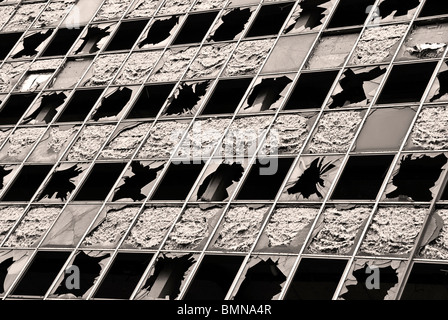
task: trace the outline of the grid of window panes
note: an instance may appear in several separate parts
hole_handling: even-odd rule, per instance
[[[280,300],[309,299],[446,299],[448,250],[448,190],[446,186],[448,162],[448,4],[433,0],[299,0],[295,1],[219,0],[2,0],[0,6],[0,299],[182,299]]]

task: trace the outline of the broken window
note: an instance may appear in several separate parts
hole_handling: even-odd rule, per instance
[[[47,202],[54,201],[58,202],[62,201],[63,202],[67,201],[70,196],[83,176],[84,171],[88,168],[88,164],[81,164],[65,163],[58,166],[54,171],[49,181],[44,188],[37,197],[37,201]]]
[[[7,101],[3,103],[0,112],[0,125],[15,125],[38,95],[30,92],[29,94],[14,94],[10,95]]]
[[[3,196],[2,201],[6,202],[9,201],[30,201],[37,190],[51,169],[53,165],[26,165],[22,167],[19,173],[15,178],[12,184],[7,191]]]
[[[6,58],[11,51],[16,45],[17,41],[18,42],[22,35],[22,33],[8,33],[6,34],[0,34],[0,43],[2,43],[2,46],[0,48],[0,60],[2,60]],[[36,37],[40,39],[40,37],[42,37],[48,33],[48,37],[51,33],[51,31],[47,31],[46,33],[38,32],[35,33]],[[37,50],[36,52],[32,51],[32,55],[37,54]],[[32,43],[33,45],[30,47],[34,46],[34,39]],[[22,42],[24,46],[24,39]],[[13,56],[15,58],[17,54]],[[14,52],[17,50],[15,48]],[[2,9],[3,11],[3,6]],[[28,36],[31,37],[33,36]],[[25,39],[27,38],[26,36]],[[18,55],[17,58],[19,57]]]
[[[421,99],[434,71],[437,64],[436,62],[429,62],[427,63],[419,63],[408,65],[395,65],[392,70],[382,91],[377,101],[378,104],[409,103],[412,102],[419,102]]]
[[[139,213],[139,207],[126,206],[116,207],[107,206],[98,216],[87,234],[81,243],[81,247],[92,248],[115,248],[126,232],[135,216]]]
[[[48,88],[59,89],[65,89],[72,88],[78,83],[88,67],[91,66],[92,58],[88,57],[89,58],[68,59],[55,76]]]
[[[236,200],[274,200],[294,160],[293,158],[278,158],[274,160],[274,158],[267,158],[263,159],[258,159],[252,166],[248,175],[243,183],[241,188],[237,196]],[[266,186],[265,188],[259,186]]]
[[[66,155],[66,160],[71,161],[79,161],[92,160],[100,150],[105,142],[107,141],[109,136],[115,129],[115,125],[91,125],[84,127],[81,133]]]
[[[252,78],[238,78],[234,79],[229,79],[219,80],[211,96],[205,106],[201,112],[202,115],[221,114],[230,113],[234,113],[245,94],[249,86],[252,81]]]
[[[364,155],[362,156],[351,156],[345,166],[344,170],[341,175],[333,192],[331,198],[335,200],[346,200],[350,199],[357,200],[375,200],[386,176],[394,157],[393,155]]]
[[[149,136],[145,143],[142,146],[137,155],[137,158],[141,159],[156,158],[169,158],[178,144],[182,138],[183,135],[189,124],[189,121],[159,121],[150,129]]]
[[[25,265],[27,265],[28,261],[32,254],[32,251],[22,250],[2,250],[0,253],[0,295],[2,295],[9,290],[10,287],[15,280],[18,275],[23,269]]]
[[[123,299],[129,299],[134,290],[147,267],[153,257],[153,253],[118,253],[116,257],[94,296],[96,298]]]
[[[345,62],[358,38],[358,33],[341,33],[343,34],[331,35],[324,35],[320,38],[318,43],[313,50],[306,63],[305,68],[308,69],[313,69],[336,68],[342,66]]]
[[[295,258],[283,256],[252,256],[246,265],[242,275],[238,282],[236,287],[232,295],[234,300],[276,300],[281,292],[288,276],[292,268]]]
[[[257,238],[264,220],[269,212],[269,206],[261,205],[233,206],[225,214],[220,226],[219,226],[208,250],[218,250],[244,252],[248,252],[254,244]]]
[[[155,67],[149,79],[150,82],[159,82],[178,81],[185,71],[186,67],[189,65],[190,61],[195,55],[198,49],[197,47],[189,47],[185,48],[174,48],[166,50],[165,52]]]
[[[168,103],[163,113],[164,116],[192,116],[196,114],[210,85],[210,81],[204,81],[200,82],[181,82],[174,92],[168,100]]]
[[[356,144],[355,151],[397,151],[400,147],[409,129],[411,123],[415,117],[416,111],[410,107],[403,108],[389,108],[375,109],[371,111],[357,139]]]
[[[74,0],[65,0],[59,1],[55,0],[50,2],[34,24],[32,28],[55,27],[70,10],[76,1]]]
[[[448,293],[447,289],[448,285],[447,270],[447,264],[442,264],[414,263],[409,277],[400,300],[448,300]]]
[[[211,26],[218,14],[218,11],[210,11],[204,13],[188,15],[175,39],[172,44],[175,45],[194,43],[199,43],[201,42]]]
[[[226,201],[234,191],[243,174],[245,167],[242,163],[238,162],[229,163],[223,162],[219,164],[211,164],[207,169],[203,176],[204,176],[199,185],[195,194],[194,194],[196,201]]]
[[[93,20],[93,21],[118,19],[122,17],[127,10],[130,5],[133,1],[131,0],[105,0],[102,5],[100,9]]]
[[[84,234],[87,230],[97,214],[100,208],[100,205],[84,205],[69,205],[65,207],[46,236],[42,243],[43,247],[61,248],[73,247],[77,246]]]
[[[165,102],[172,91],[174,87],[173,82],[168,84],[152,85],[148,85],[143,88],[139,96],[131,108],[131,109],[125,119],[152,118],[157,116],[161,108],[164,106]]]
[[[237,39],[241,36],[252,14],[255,10],[255,7],[249,7],[247,8],[237,8],[226,10],[224,14],[220,18],[220,20],[216,23],[211,31],[209,37],[206,39],[209,41],[225,41]]]
[[[16,84],[24,72],[29,66],[31,62],[25,61],[21,62],[9,63],[4,63],[0,68],[0,92],[9,92]]]
[[[42,54],[43,57],[52,56],[66,55],[77,39],[83,29],[65,29],[59,28],[55,35],[52,39],[50,43],[46,48]]]
[[[0,206],[0,241],[3,241],[6,236],[7,236],[11,229],[21,217],[24,212],[24,208],[17,206]],[[0,254],[0,261],[1,259],[1,252]],[[5,172],[4,168],[2,171]],[[0,293],[2,292],[0,289]]]
[[[46,45],[48,43],[49,39],[53,32],[53,28],[41,31],[36,31],[28,32],[22,40],[14,49],[11,53],[11,57],[12,59],[32,57],[36,56]],[[5,55],[9,52],[11,48],[9,48]],[[12,36],[16,35],[18,34],[13,33]],[[5,39],[8,40],[8,38]]]
[[[289,21],[285,28],[284,33],[299,33],[299,32],[315,30],[318,31],[322,25],[325,21],[331,9],[334,4],[334,0],[302,0],[299,4],[294,11]]]
[[[341,111],[339,112],[332,112],[324,113],[320,119],[312,138],[307,147],[307,152],[316,154],[323,153],[343,153],[347,152],[351,145],[360,124],[364,116],[365,111]]]
[[[50,70],[32,71],[28,71],[24,77],[21,81],[16,89],[21,92],[32,91],[40,90],[45,86],[49,79],[51,79],[55,70],[49,69]]]
[[[422,9],[419,15],[419,17],[427,17],[437,15],[448,14],[448,7],[446,3],[440,1],[434,0],[426,0]]]
[[[21,122],[23,124],[37,124],[50,123],[59,111],[60,111],[61,107],[65,102],[67,98],[68,92],[49,92],[41,95],[35,102],[32,106],[25,114]]]
[[[434,197],[441,183],[441,172],[445,170],[448,159],[445,154],[407,154],[402,156],[393,173],[392,178],[387,187],[383,199],[391,199],[401,201],[431,201]]]
[[[105,49],[105,51],[126,50],[130,50],[138,39],[143,31],[149,20],[138,20],[136,21],[126,21],[121,23],[118,28],[115,32],[111,40]]]
[[[151,249],[152,248],[156,249],[161,245],[168,231],[176,220],[181,210],[181,207],[171,206],[155,206],[151,207],[147,206],[139,215],[129,234],[123,243],[122,248],[126,249],[133,248]]]
[[[341,164],[341,159],[338,157],[329,157],[301,157],[298,163],[294,169],[284,189],[280,198],[281,201],[310,200],[311,201],[322,201],[328,192]]]
[[[157,178],[160,173],[165,166],[165,162],[161,161],[147,162],[143,162],[133,161],[121,181],[117,186],[113,195],[112,201],[130,201],[129,199],[135,202],[138,201],[144,201],[154,185]]]
[[[189,79],[193,78],[216,77],[227,60],[229,56],[234,48],[235,44],[233,43],[225,43],[221,44],[216,44],[203,46],[189,67],[187,72],[185,78]]]
[[[2,31],[5,32],[23,31],[29,28],[33,22],[39,15],[46,5],[46,2],[39,2],[37,3],[24,3],[20,5],[17,9],[14,14],[5,26],[3,27]]]
[[[374,215],[371,223],[365,237],[361,243],[360,252],[370,255],[379,256],[384,255],[389,256],[391,255],[408,256],[414,247],[416,239],[418,238],[422,230],[425,219],[429,212],[429,208],[420,207],[391,206],[393,207],[380,207]]]
[[[125,111],[125,108],[131,100],[138,88],[134,87],[115,87],[107,91],[90,118],[95,121],[108,120],[113,120],[117,121]]]
[[[244,256],[206,255],[202,260],[201,264],[184,297],[182,298],[185,300],[223,300],[225,297],[244,259]],[[215,276],[219,273],[219,277]]]
[[[300,263],[286,294],[285,299],[288,300],[332,300],[333,296],[341,278],[347,264],[347,260],[325,259],[318,259],[302,258]]]
[[[439,71],[428,95],[427,100],[429,102],[445,101],[447,100],[448,88],[448,61],[445,61],[442,65]]]
[[[2,147],[0,151],[0,161],[9,162],[18,162],[23,161],[35,144],[44,133],[46,131],[46,127],[18,127],[9,136],[6,142]]]
[[[153,15],[158,7],[159,7],[161,1],[159,0],[136,0],[138,1],[134,1],[129,9],[126,17],[129,18],[148,17]]]
[[[66,283],[71,283],[72,272],[65,272],[63,277],[59,281],[56,288],[49,296],[55,298],[67,299],[80,298],[85,299],[89,294],[100,275],[109,261],[111,256],[111,252],[91,251],[78,251],[73,259],[67,267],[76,266],[79,271],[79,286],[67,286]]]
[[[345,300],[391,300],[395,299],[399,289],[399,287],[407,267],[407,263],[405,261],[395,260],[374,260],[356,259],[352,265],[349,274],[345,280],[339,295],[339,298]],[[371,277],[372,272],[379,272],[380,276],[377,284],[379,288],[374,290],[370,287],[371,280],[368,279]]]
[[[186,198],[203,168],[204,163],[175,164],[171,163],[167,171],[160,182],[155,192],[150,199],[154,200],[183,200]],[[180,184],[179,177],[182,176],[182,181]]]
[[[234,51],[232,56],[228,62],[223,74],[225,76],[239,76],[244,75],[255,74],[265,60],[266,57],[271,48],[274,43],[274,39],[265,39],[261,40],[244,41],[239,43],[238,47]]]
[[[382,0],[379,4],[377,9],[377,13],[379,17],[383,22],[400,19],[401,20],[405,19],[410,20],[414,15],[416,11],[420,4],[420,0],[410,0],[405,2],[398,0]]]
[[[263,5],[259,10],[246,35],[246,37],[253,37],[273,35],[278,34],[285,21],[289,14],[294,4],[290,2],[287,3]]]
[[[324,71],[322,72],[317,72],[303,73],[301,74],[284,107],[284,110],[305,109],[320,109],[326,98],[338,74],[338,71]],[[308,93],[312,92],[312,94]]]
[[[121,54],[107,54],[98,56],[92,64],[81,82],[81,86],[104,86],[109,84],[115,76],[125,59],[127,54],[123,53]]]
[[[342,0],[338,2],[338,5],[329,23],[328,28],[336,28],[352,26],[360,25],[364,24],[369,14],[373,7],[375,0]]]
[[[176,254],[162,253],[157,258],[156,264],[152,266],[151,271],[142,287],[138,292],[135,298],[137,300],[173,300],[178,297],[185,284],[187,278],[191,272],[198,258],[198,255],[188,254]]]
[[[61,211],[61,207],[41,206],[43,207],[32,207],[21,219],[20,223],[16,226],[3,245],[6,247],[36,247],[41,242],[42,238],[56,219]]]
[[[79,54],[92,54],[97,52],[102,49],[104,45],[109,39],[111,34],[115,28],[115,24],[105,24],[91,25],[81,33],[80,39],[78,40],[76,44],[73,48],[72,53],[76,55]]]
[[[182,214],[180,218],[174,226],[167,239],[163,247],[164,250],[202,250],[206,243],[215,226],[222,214],[223,208],[219,206],[213,206],[206,208],[204,208],[200,207],[188,207]]]
[[[13,290],[11,295],[18,296],[39,296],[43,297],[49,289],[54,280],[68,258],[71,252],[62,252],[38,251],[25,274],[22,277],[19,282]]]
[[[65,18],[62,24],[62,26],[69,28],[79,28],[87,24],[91,19],[96,12],[103,1],[101,0],[78,0],[70,12]]]
[[[293,75],[282,75],[284,76],[272,77],[261,77],[257,79],[250,93],[242,107],[239,111],[239,113],[256,113],[264,111],[269,111],[278,109],[280,104],[282,103],[287,92],[293,80]]]
[[[154,46],[164,46],[168,43],[171,38],[175,33],[179,25],[179,16],[170,16],[168,17],[163,17],[155,19],[150,23],[147,29],[142,35],[138,43],[138,48],[143,49],[150,48]]]
[[[436,209],[430,216],[427,224],[426,225],[426,229],[419,244],[419,249],[417,252],[418,257],[426,259],[430,259],[447,260],[448,256],[448,211],[445,207],[441,207]],[[446,200],[446,190],[444,194],[443,200]]]
[[[112,188],[115,184],[122,172],[125,166],[125,163],[96,163],[93,167],[89,173],[87,178],[83,182],[83,184],[77,193],[74,199],[76,201],[101,201],[106,198]],[[100,185],[97,184],[100,182]]]
[[[312,44],[315,40],[317,34],[311,34],[292,36],[284,36],[279,39],[267,60],[262,70],[263,73],[294,71],[299,70],[308,53]]]
[[[101,95],[104,89],[90,89],[88,90],[76,90],[69,101],[65,106],[62,112],[60,113],[56,122],[81,122],[85,119],[92,109]]]
[[[316,226],[311,236],[311,241],[307,249],[308,252],[316,254],[324,254],[349,255],[353,253],[356,245],[359,241],[364,227],[373,208],[367,206],[345,205],[335,205],[325,209],[317,222]]]

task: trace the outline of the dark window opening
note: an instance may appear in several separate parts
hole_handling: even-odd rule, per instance
[[[27,57],[32,57],[36,55],[38,53],[37,48],[52,34],[53,30],[54,29],[49,29],[46,31],[37,32],[25,37],[22,42],[22,48],[19,52],[15,53],[12,57],[14,59],[29,56]],[[1,37],[0,40],[1,42]],[[3,42],[2,45],[3,47]]]
[[[179,18],[177,16],[173,16],[166,19],[161,19],[154,21],[148,30],[145,37],[138,45],[140,49],[146,45],[155,45],[160,43],[169,38],[174,28],[178,23]]]
[[[70,254],[69,252],[48,252],[38,251],[31,265],[17,286],[11,294],[18,295],[44,296],[59,272],[68,258]]]
[[[115,259],[111,268],[104,279],[95,295],[95,298],[126,299],[129,299],[137,285],[151,259],[154,255],[150,253],[119,253]]]
[[[197,194],[197,198],[203,201],[222,201],[226,200],[229,196],[227,189],[229,187],[235,182],[239,182],[242,176],[244,171],[244,167],[239,163],[235,163],[229,164],[223,163],[212,173],[207,176],[199,187]]]
[[[81,38],[82,41],[80,45],[74,52],[74,54],[84,53],[89,54],[98,52],[100,49],[99,44],[101,40],[110,35],[110,26],[102,28],[98,26],[93,26],[88,28],[87,33],[84,37]]]
[[[118,88],[112,93],[104,97],[100,104],[98,108],[93,115],[92,118],[95,122],[103,118],[117,116],[127,104],[130,100],[132,96],[133,90],[125,87],[123,88]]]
[[[420,17],[424,17],[433,16],[437,15],[448,14],[448,3],[443,1],[437,0],[426,0],[422,10],[420,14]]]
[[[3,105],[2,109],[0,111],[0,125],[15,125],[19,120],[30,105],[38,95],[33,93],[34,94],[12,94],[8,99]]]
[[[396,189],[386,195],[386,198],[397,198],[400,200],[409,200],[409,198],[415,201],[430,201],[434,198],[430,189],[434,187],[441,174],[443,166],[447,163],[448,159],[443,153],[434,157],[424,155],[417,157],[410,155],[403,156],[399,166],[399,170],[392,179],[392,182]]]
[[[140,20],[138,21],[123,22],[118,28],[111,41],[107,46],[105,51],[124,50],[131,49],[136,41],[138,40],[140,36],[148,22],[148,20]]]
[[[156,117],[174,87],[174,84],[162,84],[160,85],[153,85],[145,86],[139,96],[137,100],[134,104],[126,118],[128,119],[147,118],[151,118]]]
[[[252,14],[250,8],[240,9],[242,8],[235,8],[230,11],[221,17],[221,21],[222,23],[216,30],[210,38],[211,41],[222,41],[233,40],[239,34],[244,30],[245,26]]]
[[[326,16],[326,8],[321,7],[321,5],[326,3],[331,0],[304,0],[299,3],[300,12],[297,16],[294,23],[285,29],[285,33],[289,33],[295,29],[302,28],[312,30],[317,27],[322,25],[323,21]]]
[[[5,284],[5,280],[8,274],[8,270],[14,263],[14,258],[12,257],[10,257],[1,262],[0,263],[0,294],[1,294],[5,293],[6,289],[4,285]]]
[[[276,108],[270,109],[283,97],[282,93],[292,81],[289,77],[285,76],[276,78],[268,78],[262,79],[260,83],[254,86],[252,90],[247,99],[247,105],[242,109],[246,112],[259,112],[263,111],[272,110]]]
[[[359,25],[363,25],[367,18],[370,10],[375,2],[375,0],[341,0],[327,28],[335,28],[351,26]]]
[[[98,163],[94,165],[94,166],[87,179],[84,183],[82,187],[76,196],[74,200],[79,201],[93,201],[97,200],[100,201],[104,200],[119,177],[125,167],[125,163]]]
[[[304,258],[301,261],[291,284],[285,297],[286,300],[331,300],[342,276],[344,270],[347,264],[347,260],[313,259],[308,259]]]
[[[327,71],[329,72],[305,73],[301,74],[296,85],[289,98],[283,110],[304,109],[314,109],[321,108],[335,80],[338,73],[337,71]]]
[[[438,85],[437,92],[430,98],[429,102],[434,102],[442,98],[447,94],[448,94],[448,70],[444,70],[446,71],[442,71],[437,74]],[[445,62],[446,65],[448,65],[448,62]]]
[[[80,34],[82,30],[81,28],[77,29],[59,29],[54,37],[48,46],[43,53],[42,56],[50,56],[65,55],[70,49],[77,39]]]
[[[171,100],[163,114],[165,115],[191,115],[195,114],[196,107],[199,103],[205,94],[210,84],[210,81],[201,81],[203,82],[187,83],[182,83],[170,99]]]
[[[186,300],[223,300],[225,297],[244,259],[242,256],[229,256],[207,255],[203,259],[198,271],[193,280],[184,298]]]
[[[273,35],[278,34],[285,21],[289,14],[294,4],[291,3],[282,4],[266,5],[262,6],[258,13],[247,34],[246,37],[252,37]]]
[[[286,175],[287,174],[294,159],[290,158],[270,158],[268,159],[258,160],[251,168],[249,174],[244,183],[237,197],[238,200],[273,200],[277,194]]]
[[[206,115],[215,114],[234,113],[248,88],[253,78],[242,78],[238,79],[221,80],[219,81],[210,98],[203,110],[201,114]]]
[[[154,200],[181,200],[185,199],[201,171],[204,165],[203,163],[199,164],[171,164],[168,170],[152,198]]]
[[[112,201],[116,201],[122,199],[126,199],[130,198],[134,201],[141,201],[145,199],[147,195],[142,193],[142,189],[150,183],[154,181],[157,177],[158,172],[163,169],[165,163],[152,169],[151,165],[144,166],[141,162],[132,162],[131,164],[132,176],[128,176],[124,177],[124,184],[117,188],[117,190],[114,195]]]
[[[1,42],[0,51],[0,60],[4,60],[7,56],[8,54],[13,48],[19,40],[22,35],[22,33],[9,33],[7,34],[0,34],[0,44]]]
[[[37,190],[43,181],[50,171],[52,167],[51,165],[25,165],[21,170],[12,185],[8,190],[1,201],[29,201]]]
[[[207,33],[210,27],[217,16],[218,12],[207,12],[209,13],[193,14],[188,16],[176,38],[173,43],[173,45],[193,43],[197,43],[201,42],[204,37]]]
[[[73,166],[67,169],[63,170],[55,171],[52,176],[50,180],[38,198],[38,202],[39,201],[46,197],[50,199],[54,197],[62,201],[66,201],[69,196],[76,187],[76,185],[70,180],[77,177],[83,172],[82,168],[77,165],[73,165]]]
[[[409,65],[398,65],[394,66],[381,93],[377,102],[379,104],[396,103],[419,102],[428,84],[438,62],[434,62],[432,63],[421,63]]]
[[[13,170],[14,169],[7,169],[6,170],[7,166],[0,166],[0,189],[1,191],[4,187],[4,180],[6,176],[10,174]]]
[[[341,200],[351,199],[362,200],[372,200],[376,198],[380,188],[385,178],[394,157],[393,155],[381,155],[379,156],[354,156],[350,157],[338,182],[332,196],[332,199]]]
[[[394,17],[402,16],[407,15],[409,11],[416,8],[420,4],[420,0],[409,0],[405,1],[399,0],[384,0],[378,6],[379,10],[378,13],[383,19],[394,13]]]
[[[57,122],[62,122],[83,121],[89,113],[101,95],[104,89],[92,89],[90,90],[79,90],[74,93],[71,99],[62,112],[58,118]]]
[[[434,264],[416,263],[413,267],[400,300],[448,300],[448,265],[444,264]]]
[[[59,92],[61,93],[53,93],[42,96],[39,104],[36,104],[35,110],[31,110],[29,115],[26,115],[24,119],[23,118],[23,123],[31,123],[29,122],[38,123],[44,123],[49,124],[59,111],[56,109],[65,103],[67,97],[65,93]]]

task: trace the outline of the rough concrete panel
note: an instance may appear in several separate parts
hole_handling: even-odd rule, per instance
[[[7,154],[11,157],[15,157],[20,155],[23,151],[25,149],[34,144],[47,129],[44,127],[37,127],[35,128],[31,127],[23,128],[18,129],[12,133],[9,137],[8,142],[9,142]]]
[[[52,127],[50,133],[51,137],[48,142],[48,146],[53,152],[57,153],[61,151],[63,146],[67,143],[68,139],[79,129],[77,128],[73,128],[66,130],[61,130],[57,127]]]
[[[31,209],[26,215],[11,235],[6,241],[5,246],[12,247],[29,247],[37,244],[42,235],[45,233],[56,218],[61,210],[61,208],[55,207],[37,207]]]
[[[15,207],[9,206],[7,207],[1,207],[0,210],[0,241],[2,241],[16,221],[20,218],[23,212],[23,208],[19,207]]]
[[[5,23],[7,23],[7,22],[12,15],[13,12],[16,6],[14,5],[10,5],[6,6],[2,6],[0,12],[0,29],[2,28]]]
[[[132,155],[135,150],[141,142],[144,137],[152,125],[152,123],[144,123],[130,128],[126,128],[119,133],[104,149],[101,153],[101,156],[105,158],[116,159],[124,159]]]
[[[77,140],[71,148],[67,156],[67,160],[72,161],[77,161],[92,160],[96,154],[107,140],[109,135],[111,134],[115,127],[114,125],[92,125],[84,128]]]
[[[193,57],[197,51],[197,47],[187,48],[176,50],[170,49],[166,51],[164,55],[159,62],[149,80],[153,82],[176,81],[179,80],[181,76],[184,72],[190,61]]]
[[[107,212],[104,218],[86,237],[83,242],[83,246],[94,246],[99,247],[113,245],[117,243],[126,232],[131,222],[133,217],[138,213],[139,207],[126,207],[119,210],[111,210]]]
[[[448,147],[448,139],[447,132],[448,124],[448,106],[438,106],[440,107],[428,108],[424,108],[420,114],[412,131],[411,138],[413,144],[424,149],[436,150],[447,149]]]
[[[440,224],[442,224],[442,227],[439,232],[435,239],[431,241],[422,248],[419,254],[421,258],[430,259],[435,259],[448,260],[448,209],[440,209],[435,211],[434,216],[437,216],[438,219],[441,219]]]
[[[110,20],[120,18],[125,12],[129,6],[131,4],[132,0],[106,0],[100,9],[98,13],[94,19],[94,21],[105,20]]]
[[[199,53],[195,59],[192,63],[186,75],[187,78],[215,77],[217,75],[228,58],[229,55],[234,48],[234,44],[211,45],[202,47]]]
[[[193,4],[194,0],[166,0],[164,4],[159,11],[158,14],[168,14],[166,15],[173,14],[177,14],[182,13],[187,11],[192,4]]]
[[[265,232],[267,234],[269,241],[269,247],[284,246],[289,246],[299,234],[302,231],[312,222],[319,212],[320,209],[312,208],[284,207],[276,208],[266,227]]]
[[[7,130],[3,129],[5,130],[0,130],[0,145],[4,144],[3,143],[7,138],[10,133],[10,130]]]
[[[155,12],[159,3],[159,0],[139,0],[134,6],[133,4],[133,9],[131,9],[127,16],[130,18],[144,17],[148,17],[153,15]]]
[[[6,63],[1,67],[0,72],[0,92],[6,92],[10,91],[24,71],[29,67],[30,62],[19,62],[15,63]]]
[[[413,247],[415,241],[421,230],[425,218],[428,213],[428,208],[415,208],[394,206],[392,207],[385,207],[379,208],[375,215],[360,249],[362,252],[373,255],[388,255],[392,254],[403,255],[409,254]]]
[[[203,120],[199,120],[195,122],[184,140],[183,139],[182,145],[179,149],[178,154],[181,157],[206,157],[211,156],[219,140],[230,123],[231,119],[227,118],[216,119],[215,117]]]
[[[115,82],[117,84],[132,84],[143,83],[146,79],[156,63],[160,55],[161,51],[150,51],[148,52],[143,52],[133,53],[126,62],[122,70],[121,74],[117,78]]]
[[[226,214],[218,237],[214,245],[214,247],[226,250],[241,251],[248,251],[254,243],[259,232],[265,215],[268,209],[267,207],[263,207],[256,209],[245,206],[238,206],[230,209]]]
[[[2,31],[5,32],[22,31],[27,29],[37,17],[41,11],[44,7],[46,3],[38,3],[22,4],[15,13],[13,17],[9,21]]]
[[[169,157],[173,151],[174,147],[179,143],[183,133],[189,125],[185,123],[173,121],[163,121],[158,123],[152,128],[147,140],[138,153],[138,158],[146,158]]]
[[[61,19],[65,16],[75,2],[74,0],[66,0],[64,1],[53,1],[48,5],[44,11],[39,17],[37,21],[33,27],[38,28],[49,26],[53,26],[59,23]]]
[[[125,244],[135,247],[142,248],[151,248],[160,245],[168,230],[179,213],[180,209],[179,207],[154,207],[152,208],[148,208],[142,213],[140,215],[136,223],[132,229],[128,238],[126,239]]]
[[[196,207],[192,208],[189,208],[183,213],[181,218],[175,226],[163,248],[169,250],[195,250],[198,246],[210,233],[210,221],[219,214],[223,210],[220,208],[213,208],[206,210]]]
[[[361,227],[368,217],[372,209],[368,207],[355,207],[350,209],[334,208],[327,208],[323,214],[323,220],[316,226],[315,230],[317,231],[308,249],[311,253],[314,253],[348,254],[352,248],[354,244]]]
[[[353,54],[351,61],[352,64],[357,65],[380,63],[385,61],[393,55],[392,49],[397,46],[400,40],[404,35],[408,27],[406,24],[396,24],[394,25],[367,28],[363,34]]]
[[[241,42],[234,52],[232,57],[227,65],[226,69],[224,73],[227,76],[234,76],[252,74],[256,73],[265,59],[274,42],[274,39],[268,39],[264,40],[260,40],[248,41]]]
[[[227,2],[227,0],[198,0],[195,4],[192,10],[195,11],[210,10],[219,8],[223,8],[224,6]]]
[[[98,86],[107,85],[114,77],[125,59],[127,54],[123,53],[124,54],[115,54],[103,55],[97,58],[93,63],[89,72],[90,78],[83,84],[86,86]]]
[[[29,71],[38,71],[55,70],[63,63],[64,59],[60,58],[61,59],[54,59],[38,60],[32,63],[29,69]]]
[[[362,120],[362,116],[361,112],[355,111],[345,111],[343,112],[337,112],[325,113],[319,122],[318,128],[317,129],[308,148],[310,153],[331,153],[346,152],[348,149],[356,133],[358,126]]]

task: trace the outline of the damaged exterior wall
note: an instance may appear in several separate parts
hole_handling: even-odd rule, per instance
[[[128,84],[143,83],[153,69],[160,55],[161,51],[151,51],[149,52],[143,52],[133,53],[129,58],[125,64],[121,73],[115,81],[115,84]]]
[[[14,11],[16,6],[14,5],[11,5],[7,6],[2,6],[0,12],[0,30],[4,25],[11,17]]]
[[[126,57],[126,54],[111,54],[109,55],[103,55],[99,57],[94,61],[90,71],[88,73],[88,77],[84,82],[84,86],[98,86],[107,85],[115,76],[118,70]]]
[[[72,161],[77,161],[90,160],[94,158],[94,157],[106,141],[108,137],[113,131],[115,127],[114,125],[91,125],[84,128],[84,129],[74,144],[71,148],[67,156],[67,160]]]
[[[8,147],[7,155],[10,157],[17,157],[23,153],[26,149],[34,144],[46,130],[45,126],[40,128],[39,127],[35,128],[28,127],[26,128],[21,128],[16,130],[10,135],[8,139],[8,143],[7,147]]]
[[[433,219],[436,225],[435,229],[438,230],[436,234],[432,236],[432,240],[431,240],[420,249],[419,255],[421,258],[430,259],[435,259],[448,260],[448,209],[439,209],[434,212]]]
[[[188,71],[186,75],[187,78],[193,78],[212,77],[216,76],[227,59],[230,53],[234,47],[234,43],[231,44],[215,45],[206,46],[202,48],[197,56],[190,66]]]
[[[195,11],[209,10],[217,8],[222,8],[227,2],[227,0],[198,0],[193,7],[192,10]]]
[[[76,1],[74,0],[66,0],[62,1],[54,1],[50,2],[33,26],[35,28],[40,28],[45,27],[52,26],[58,23],[68,12]]]
[[[194,2],[194,0],[166,0],[164,4],[157,13],[160,15],[164,14],[162,15],[176,14],[184,12],[186,12]]]
[[[68,141],[71,136],[75,133],[77,132],[78,128],[74,127],[67,130],[62,130],[61,128],[57,127],[53,127],[50,131],[50,139],[48,142],[48,147],[55,153],[59,153]]]
[[[94,19],[94,21],[105,20],[109,20],[119,18],[124,14],[126,10],[132,2],[132,0],[106,0],[102,6],[101,7],[98,13]]]
[[[159,4],[158,0],[139,0],[133,4],[132,8],[127,15],[128,18],[134,18],[152,16],[157,8]]]
[[[448,106],[438,106],[440,107],[428,108],[424,108],[417,119],[416,123],[411,135],[411,140],[413,145],[420,148],[432,150],[448,149],[448,137],[446,134],[446,129],[448,126]]]
[[[15,63],[6,63],[1,67],[0,72],[0,92],[6,92],[10,90],[14,86],[18,79],[29,66],[31,64],[28,62],[19,62]]]
[[[45,6],[45,3],[32,3],[28,4],[24,4],[20,6],[8,23],[2,30],[4,32],[8,32],[23,31],[28,28],[37,17]],[[3,11],[3,6],[2,9]]]
[[[153,74],[151,75],[149,80],[152,82],[157,82],[174,81],[179,80],[185,69],[188,65],[191,59],[193,58],[197,51],[196,47],[191,48],[173,49],[168,49],[163,56],[155,68]]]
[[[21,216],[23,213],[24,208],[20,207],[6,206],[8,207],[1,207],[0,210],[0,241],[3,241],[4,238],[15,223]]]

